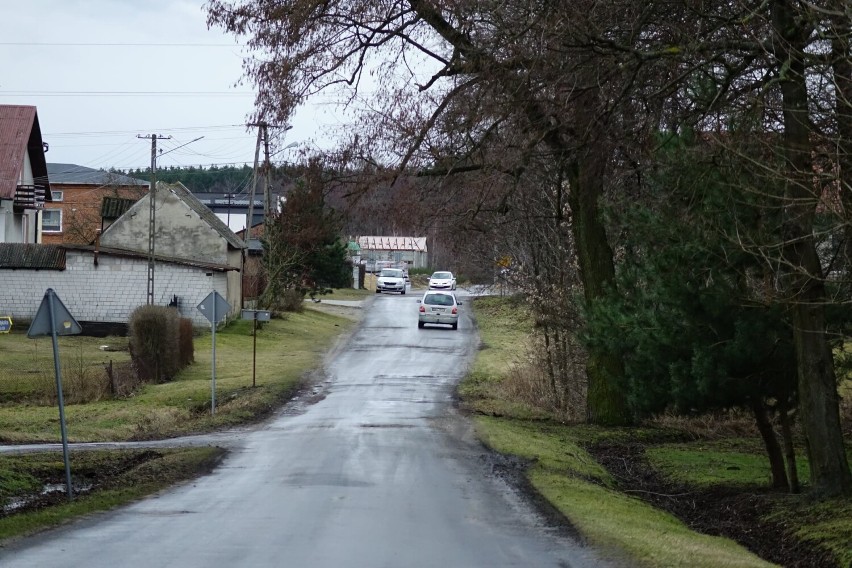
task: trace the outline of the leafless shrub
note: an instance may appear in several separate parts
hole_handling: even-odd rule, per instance
[[[133,438],[139,440],[155,439],[167,436],[176,430],[178,425],[189,417],[186,410],[180,409],[173,407],[166,408],[152,408],[141,417],[136,425]]]
[[[79,357],[65,363],[62,378],[64,399],[67,404],[83,404],[111,398],[111,389],[109,377],[103,370],[95,366],[89,366],[80,353]]]
[[[83,404],[111,398],[112,394],[109,376],[100,367],[89,364],[84,358],[81,350],[78,354],[71,358],[66,358],[60,364],[63,393],[64,404]],[[35,377],[35,385],[33,399],[39,404],[48,406],[58,404],[58,396],[55,372],[52,367],[49,371],[45,369]]]
[[[501,386],[501,392],[507,399],[519,401],[541,409],[553,415],[556,419],[567,422],[575,422],[585,420],[585,410],[586,382],[582,364],[582,354],[566,352],[547,354],[544,342],[538,342],[525,361],[520,362],[511,368]]]
[[[755,437],[760,436],[755,424],[754,415],[745,409],[731,409],[712,413],[708,413],[697,416],[691,416],[677,415],[673,413],[666,413],[655,416],[647,421],[651,426],[667,429],[671,429],[685,432],[696,439],[714,439],[734,437]]]
[[[112,393],[114,397],[126,397],[132,394],[138,388],[141,383],[137,374],[131,362],[127,362],[116,364],[111,360],[108,364],[104,365],[105,370],[110,382]]]
[[[304,309],[303,305],[304,301],[304,297],[302,293],[297,290],[291,289],[286,289],[276,299],[273,306],[275,309],[287,312],[300,312]]]

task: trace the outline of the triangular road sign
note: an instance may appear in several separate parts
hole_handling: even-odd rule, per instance
[[[82,333],[82,328],[66,307],[55,293],[52,288],[48,288],[38,309],[37,313],[28,329],[27,336],[31,338],[43,335],[52,335],[55,328],[57,335],[74,335]],[[51,300],[53,305],[53,320],[51,323],[50,312],[50,306]]]
[[[230,304],[215,290],[209,294],[197,305],[197,309],[212,323],[217,324],[223,320],[229,315],[231,308]],[[215,311],[215,322],[214,319],[214,309]]]

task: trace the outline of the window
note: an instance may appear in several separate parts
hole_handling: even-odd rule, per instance
[[[54,190],[56,191],[51,191],[51,197],[53,202],[62,202],[64,196],[63,191],[58,191]]]
[[[42,232],[62,232],[62,209],[43,209],[42,226]]]

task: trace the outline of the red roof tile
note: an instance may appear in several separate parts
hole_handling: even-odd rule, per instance
[[[32,150],[30,157],[34,176],[37,181],[47,185],[47,173],[44,155],[41,145],[41,135],[37,117],[36,107],[32,106],[12,105],[0,105],[0,198],[13,199],[28,147]]]

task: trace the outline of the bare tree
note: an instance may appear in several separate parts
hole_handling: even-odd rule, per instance
[[[784,210],[784,241],[752,249],[771,260],[796,321],[802,422],[808,440],[815,487],[824,492],[849,492],[851,484],[838,423],[836,379],[826,336],[824,271],[813,235],[819,196],[814,186],[813,152],[821,145],[814,118],[827,109],[826,100],[838,101],[837,120],[827,117],[839,141],[848,126],[848,84],[843,74],[848,65],[849,14],[840,0],[817,3],[777,0],[765,3],[556,0],[316,0],[238,1],[210,0],[208,23],[245,37],[258,56],[245,61],[246,76],[257,86],[257,119],[286,120],[298,105],[319,92],[334,93],[359,115],[341,156],[376,169],[391,165],[402,173],[445,177],[474,172],[507,178],[499,186],[516,192],[526,172],[547,170],[561,185],[537,185],[548,192],[562,191],[585,302],[594,303],[614,284],[614,252],[599,208],[610,192],[623,189],[631,172],[640,178],[656,131],[691,128],[726,139],[727,132],[749,128],[781,159],[781,166],[767,169],[766,179],[784,191],[767,197],[767,209]],[[587,363],[589,421],[617,425],[630,420],[624,396],[617,387],[623,364],[618,354],[591,350]],[[477,210],[477,201],[499,210],[512,196],[483,192],[481,200],[467,200]],[[841,170],[848,183],[848,145],[838,144],[847,161]]]

